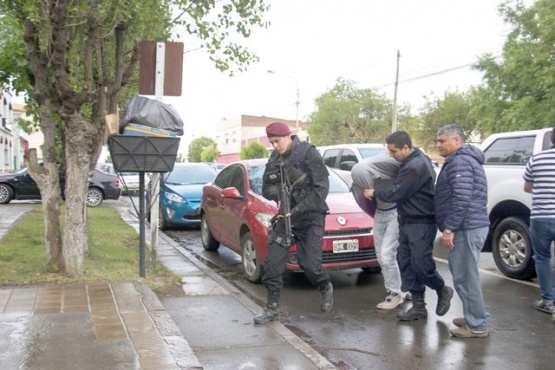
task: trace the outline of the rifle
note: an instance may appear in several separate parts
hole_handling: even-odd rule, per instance
[[[290,198],[291,188],[288,177],[285,174],[285,169],[284,162],[281,157],[279,161],[280,183],[280,208],[278,213],[284,216],[285,230],[285,234],[283,242],[281,244],[287,248],[294,244],[294,236],[292,231],[291,216],[285,216],[291,212]]]

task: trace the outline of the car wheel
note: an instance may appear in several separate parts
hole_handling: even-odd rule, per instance
[[[201,221],[201,236],[203,247],[206,251],[215,251],[219,249],[220,244],[213,236],[210,231],[207,219],[206,214],[203,214]]]
[[[3,184],[0,184],[0,204],[6,204],[10,202],[13,198],[13,191],[11,187],[7,185]]]
[[[258,260],[255,245],[250,232],[246,232],[243,236],[241,240],[241,252],[242,266],[243,272],[246,278],[250,281],[254,283],[261,283],[262,268]]]
[[[103,195],[101,191],[99,189],[95,188],[90,188],[87,190],[86,197],[86,202],[87,206],[92,207],[96,207],[102,204],[103,200]]]
[[[508,277],[523,280],[530,280],[536,276],[535,267],[530,239],[529,228],[527,224],[523,219],[516,217],[508,217],[500,222],[495,228],[492,239],[492,251],[495,263],[500,271]]]

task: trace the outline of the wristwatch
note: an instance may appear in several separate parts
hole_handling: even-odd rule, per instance
[[[453,232],[449,229],[444,229],[444,231],[442,232],[449,234],[450,234]]]

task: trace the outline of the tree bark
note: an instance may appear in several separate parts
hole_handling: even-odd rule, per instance
[[[78,110],[71,113],[61,113],[66,125],[66,137],[65,154],[66,176],[65,194],[66,210],[63,238],[63,257],[67,273],[74,274],[82,274],[84,270],[84,257],[88,253],[86,196],[90,177],[91,159],[95,156],[97,146],[93,145],[103,136],[99,134],[99,129],[87,122]]]
[[[62,244],[60,222],[60,206],[62,201],[58,189],[54,183],[59,182],[57,169],[46,164],[43,166],[39,164],[37,160],[36,149],[31,149],[25,152],[24,158],[30,174],[37,184],[43,200],[43,204],[42,208],[43,212],[45,229],[45,238],[46,266],[49,271],[63,271],[63,264],[60,266],[61,259],[60,259]]]

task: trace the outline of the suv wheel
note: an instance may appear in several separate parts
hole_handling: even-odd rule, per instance
[[[528,224],[523,219],[516,217],[509,217],[499,222],[493,233],[492,244],[492,251],[495,262],[499,270],[505,275],[511,278],[522,280],[530,280],[536,276]]]

